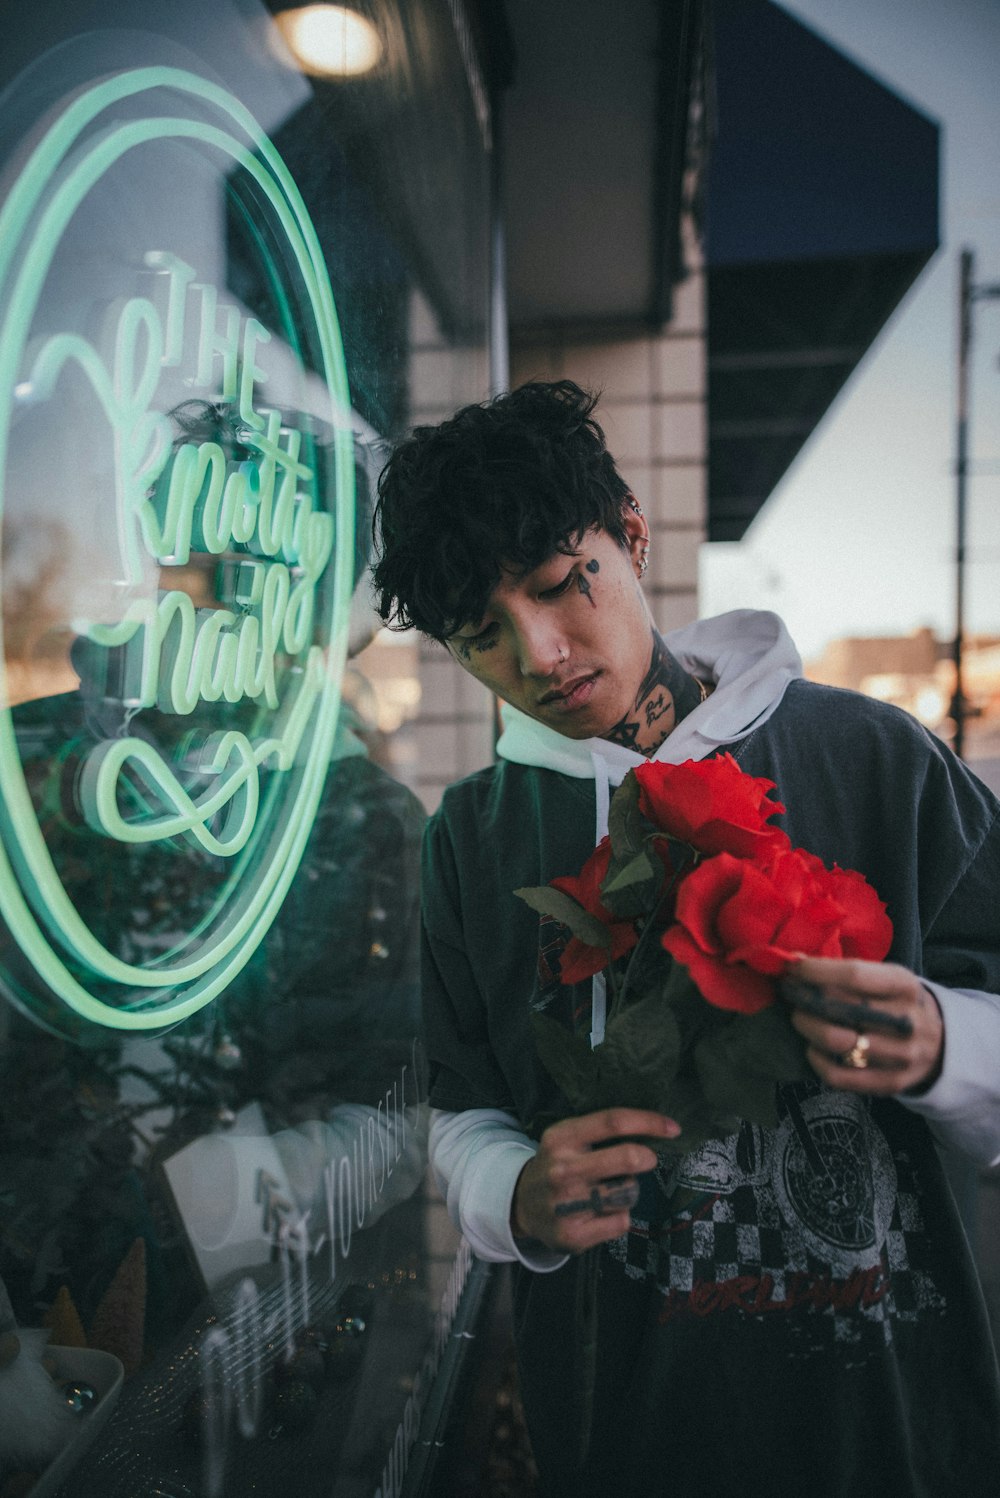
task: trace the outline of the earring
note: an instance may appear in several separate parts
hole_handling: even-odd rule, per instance
[[[638,517],[643,518],[643,511],[639,503],[634,496],[628,495],[628,503],[630,507]]]
[[[640,580],[644,577],[648,566],[648,559],[649,545],[646,543],[641,546],[638,568],[638,576]]]

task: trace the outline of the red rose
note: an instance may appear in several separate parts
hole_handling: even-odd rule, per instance
[[[774,782],[745,774],[729,753],[715,758],[675,765],[653,762],[637,767],[634,772],[640,786],[639,808],[643,815],[661,831],[705,854],[730,853],[740,857],[759,856],[767,849],[791,846],[783,830],[765,825],[769,818],[785,810],[783,805],[768,798],[768,792],[775,788]]]
[[[675,922],[662,937],[663,947],[688,968],[694,982],[707,1001],[723,1009],[751,1015],[775,1000],[774,981],[799,954],[882,960],[891,945],[892,927],[884,904],[860,873],[825,867],[820,859],[800,849],[775,850],[762,864],[722,853],[699,864],[679,883]]]
[[[605,836],[576,876],[562,876],[551,881],[552,886],[570,896],[607,928],[611,944],[610,949],[592,946],[572,936],[560,960],[560,980],[566,984],[580,982],[602,970],[608,962],[623,955],[636,945],[638,938],[634,923],[629,920],[617,921],[600,901],[600,885],[607,873],[611,852],[610,838]]]

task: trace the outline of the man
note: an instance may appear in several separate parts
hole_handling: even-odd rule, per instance
[[[424,858],[424,1008],[431,1067],[432,1161],[453,1215],[481,1257],[515,1262],[515,1328],[524,1401],[544,1494],[707,1493],[713,1498],[917,1498],[987,1498],[1000,1475],[1000,1389],[979,1290],[931,1135],[982,1160],[1000,1159],[1000,930],[1000,822],[996,800],[935,740],[899,711],[804,681],[794,648],[776,616],[741,611],[660,636],[639,588],[651,540],[646,517],[615,468],[586,393],[564,382],[531,385],[414,434],[394,452],[380,483],[381,556],[374,573],[384,619],[428,633],[505,702],[498,764],[449,789],[426,834]],[[855,1027],[796,1011],[816,1082],[783,1089],[777,1130],[751,1127],[665,1164],[639,1139],[677,1136],[673,1120],[627,1108],[557,1123],[532,1137],[554,1094],[532,1046],[529,1013],[540,1008],[601,1040],[601,991],[557,981],[564,930],[537,917],[511,892],[577,871],[606,828],[609,791],[643,758],[678,763],[726,750],[751,774],[775,780],[792,844],[864,875],[887,903],[895,934],[887,963],[804,959],[795,971],[831,997],[911,1020],[906,1038],[876,1020]],[[582,1252],[603,1244],[598,1300],[598,1351],[592,1432],[585,1466],[575,1465],[576,1391],[569,1369]]]

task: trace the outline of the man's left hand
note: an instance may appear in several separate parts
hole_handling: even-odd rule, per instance
[[[830,998],[868,1011],[854,1028],[845,1020],[832,1021],[793,1007],[792,1024],[808,1042],[807,1059],[822,1081],[834,1089],[885,1096],[929,1088],[940,1073],[944,1049],[944,1024],[936,999],[915,974],[897,964],[807,957],[790,969],[787,976],[815,984]],[[902,1016],[910,1021],[910,1033],[906,1036],[878,1023],[878,1014]]]

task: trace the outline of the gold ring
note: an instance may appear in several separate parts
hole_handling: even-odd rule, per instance
[[[867,1034],[859,1033],[853,1047],[841,1056],[841,1064],[846,1067],[860,1070],[867,1069],[869,1065],[870,1040]]]

